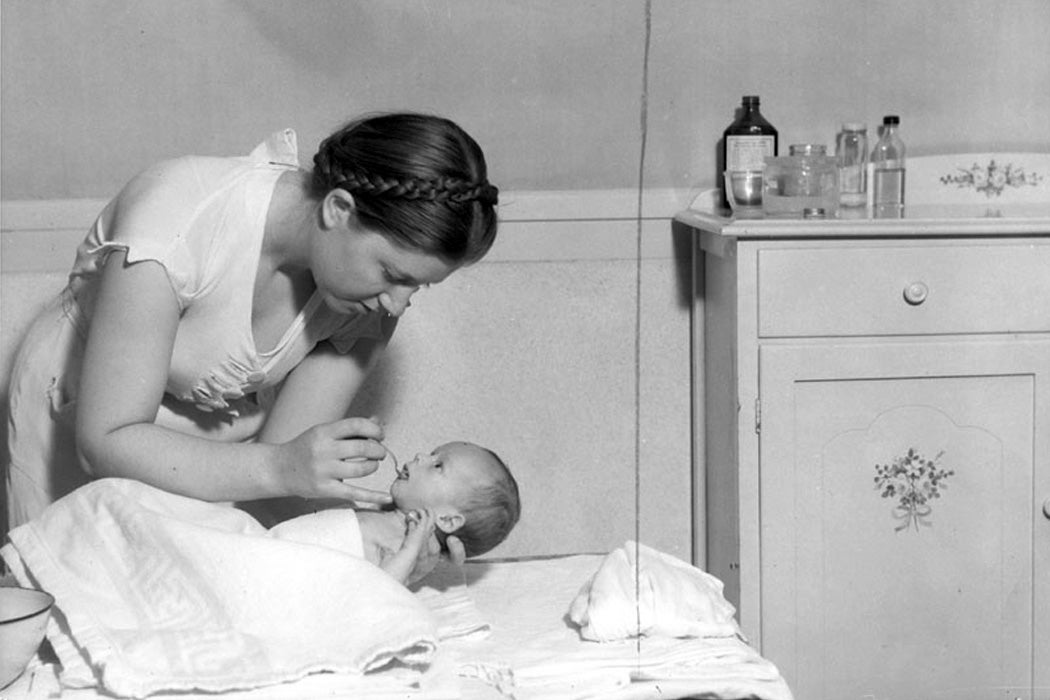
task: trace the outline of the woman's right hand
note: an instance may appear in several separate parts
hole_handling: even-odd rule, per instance
[[[383,429],[373,420],[362,418],[348,418],[312,427],[279,448],[282,454],[280,478],[287,493],[307,498],[333,498],[387,505],[392,500],[389,493],[364,488],[347,482],[373,473],[388,453],[382,443]]]

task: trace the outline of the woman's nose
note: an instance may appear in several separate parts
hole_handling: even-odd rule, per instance
[[[401,316],[411,304],[410,300],[412,296],[418,289],[418,287],[412,286],[398,286],[388,291],[381,293],[379,297],[379,302],[388,314],[395,317]]]

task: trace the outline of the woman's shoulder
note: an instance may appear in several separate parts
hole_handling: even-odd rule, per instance
[[[208,197],[233,172],[242,166],[234,159],[200,156],[184,156],[158,162],[135,175],[121,191],[114,200],[117,207],[127,211],[142,207],[154,209],[184,211],[199,201]]]
[[[241,174],[261,166],[275,165],[291,167],[297,164],[297,144],[295,131],[289,129],[273,133],[246,155],[232,157],[188,155],[162,160],[142,170],[131,179],[114,200],[115,206],[124,210],[140,208],[160,209],[162,213],[184,212],[221,190]]]

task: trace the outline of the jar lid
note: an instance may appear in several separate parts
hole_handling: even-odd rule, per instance
[[[822,207],[808,207],[803,209],[802,215],[804,219],[817,218],[826,218],[826,210]]]
[[[841,127],[843,131],[866,131],[867,127],[866,123],[860,122],[843,122],[842,127]]]
[[[900,123],[900,118],[896,115],[888,115],[883,117],[883,125],[896,125]]]
[[[801,155],[808,156],[821,156],[826,155],[827,151],[826,145],[822,144],[791,144],[789,147],[789,154],[793,156]]]

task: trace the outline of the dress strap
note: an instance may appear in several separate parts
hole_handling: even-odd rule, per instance
[[[252,151],[249,157],[253,161],[294,167],[299,168],[297,141],[297,133],[292,129],[285,129],[272,134]]]

